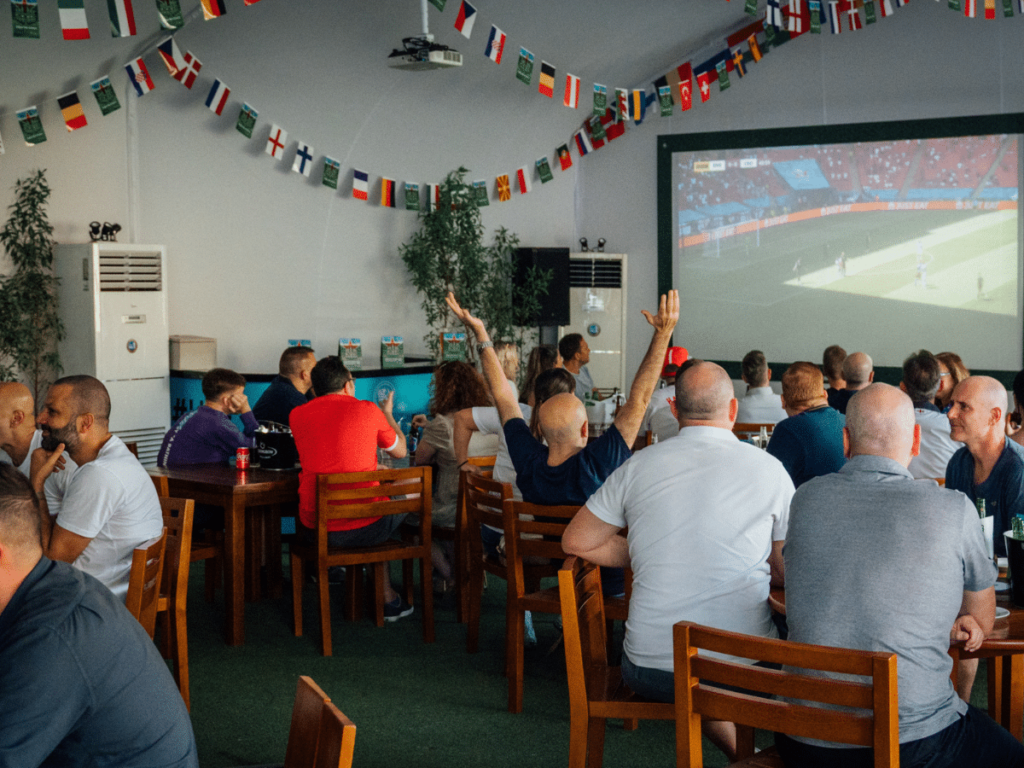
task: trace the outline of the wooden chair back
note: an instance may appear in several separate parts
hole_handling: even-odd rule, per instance
[[[320,731],[316,749],[315,768],[351,768],[353,762],[354,744],[356,733],[356,726],[330,701],[324,704],[321,715]]]
[[[194,509],[194,500],[161,497],[160,501],[167,535],[167,543],[158,611],[167,613],[164,636],[164,656],[173,660],[175,678],[186,705],[190,710],[186,612]]]
[[[507,563],[510,573],[510,590],[514,589],[516,598],[523,598],[527,590],[524,575],[524,562],[540,562],[546,559],[561,561],[565,556],[561,543],[561,539],[569,522],[580,509],[580,505],[552,506],[535,504],[507,499],[503,507],[503,523]],[[553,567],[550,575],[555,575],[557,568]]]
[[[137,459],[139,458],[138,446],[137,442],[133,441],[125,441],[125,446],[133,456]]]
[[[899,760],[897,658],[895,654],[826,647],[751,636],[709,628],[688,622],[678,622],[673,628],[677,737],[677,765],[692,768],[702,767],[701,719],[722,720],[796,736],[874,748],[874,767],[898,768]],[[858,675],[871,679],[868,683],[821,678],[798,672],[773,670],[709,657],[700,650],[807,670]],[[788,699],[765,698],[714,687],[718,683]],[[803,703],[793,703],[793,699],[847,708],[841,711]]]
[[[771,436],[776,426],[774,422],[756,423],[740,423],[738,422],[733,425],[732,430],[735,435],[741,439],[745,440],[752,436],[758,436],[762,427],[766,428],[768,436]]]
[[[467,462],[470,464],[486,469],[493,469],[496,461],[496,455],[486,455],[484,456],[474,456],[468,457]]]
[[[454,543],[453,573],[455,578],[456,596],[456,620],[460,623],[466,623],[468,616],[468,605],[469,601],[468,590],[470,563],[469,539],[466,534],[467,528],[467,521],[465,505],[465,477],[471,473],[460,471],[456,504],[456,518],[453,537]],[[484,477],[491,477],[496,459],[495,455],[469,456],[466,463],[480,468]]]
[[[157,492],[157,495],[162,498],[170,496],[169,485],[169,478],[161,475],[150,475],[150,477],[153,482]]]
[[[156,619],[159,603],[161,579],[163,571],[168,529],[164,528],[160,536],[139,546],[134,550],[130,572],[129,585],[126,597],[126,606],[131,614],[140,622],[151,638],[154,638]]]
[[[511,484],[499,482],[479,474],[463,473],[460,481],[463,493],[465,519],[463,539],[466,545],[466,585],[463,591],[467,626],[467,651],[474,654],[478,649],[481,596],[485,571],[503,579],[507,578],[506,567],[496,559],[486,555],[483,549],[480,530],[482,525],[488,525],[503,531],[503,502],[512,498],[513,490]]]
[[[308,768],[314,764],[321,730],[322,714],[326,704],[330,702],[329,698],[309,676],[301,676],[298,680],[283,768]]]

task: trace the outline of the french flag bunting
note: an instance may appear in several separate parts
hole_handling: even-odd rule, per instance
[[[215,79],[205,103],[209,109],[219,116],[221,115],[230,93],[230,88],[219,79]]]
[[[155,87],[149,74],[142,57],[126,64],[125,68],[128,74],[131,83],[140,97],[151,91]]]
[[[577,149],[581,157],[582,157],[588,154],[592,151],[592,145],[587,135],[582,131],[577,131],[574,137]]]
[[[506,40],[506,35],[497,26],[492,25],[486,48],[485,49],[485,55],[496,64],[500,64]]]
[[[353,189],[352,194],[354,199],[368,200],[368,172],[355,169],[353,171]]]
[[[298,144],[297,151],[291,171],[299,173],[308,178],[311,172],[314,152],[312,147],[300,141]]]
[[[112,37],[127,37],[136,35],[136,28],[132,0],[107,0],[108,9],[110,18]]]
[[[523,166],[518,169],[516,173],[520,194],[528,194],[531,190],[531,178],[532,172],[529,166]]]
[[[454,26],[462,35],[468,39],[471,37],[472,29],[476,19],[477,12],[475,8],[465,0],[462,1]]]
[[[577,109],[579,101],[580,78],[571,74],[566,74],[564,98],[563,102],[566,107]]]
[[[90,39],[90,33],[88,27],[84,5],[84,0],[58,0],[59,15],[64,40],[75,40]]]
[[[280,160],[284,153],[284,150],[287,143],[287,132],[275,124],[272,124],[267,144],[265,149],[265,153],[270,155],[274,158]]]
[[[189,52],[185,52],[184,57],[185,67],[173,75],[174,79],[182,83],[186,88],[191,90],[202,67],[202,63]]]
[[[167,68],[170,76],[174,77],[179,71],[187,66],[183,56],[173,37],[169,37],[158,45],[157,50],[163,62]]]
[[[839,4],[839,0],[829,0],[828,4],[829,8],[829,16],[830,26],[832,34],[840,34],[842,30],[841,19],[838,8]]]

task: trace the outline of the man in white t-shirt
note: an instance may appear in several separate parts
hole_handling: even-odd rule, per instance
[[[42,506],[43,551],[51,559],[70,563],[95,577],[122,599],[126,596],[133,550],[139,545],[160,535],[163,525],[161,506],[154,486],[146,471],[118,437],[109,432],[110,398],[105,386],[94,377],[81,375],[62,378],[51,386],[37,421],[42,433],[42,445],[32,454],[30,480],[37,495],[44,499],[44,484],[65,451],[79,467],[60,494],[46,498]]]
[[[26,478],[30,477],[32,453],[42,445],[42,432],[36,427],[34,403],[32,395],[27,386],[19,382],[0,383],[0,448],[10,461]],[[76,464],[65,454],[57,469],[45,481],[46,496],[53,498],[64,489],[77,468]]]
[[[756,636],[777,637],[767,601],[770,584],[784,583],[782,551],[794,485],[780,461],[749,444],[740,441],[730,432],[738,410],[732,383],[724,368],[702,361],[683,371],[677,379],[675,409],[680,427],[679,435],[644,449],[617,469],[571,521],[563,538],[563,550],[603,566],[632,567],[634,577],[624,644],[623,680],[640,695],[668,702],[674,699],[672,625],[681,619]],[[733,723],[705,721],[704,733],[734,761],[737,737]],[[628,525],[627,539],[617,534]]]
[[[934,403],[941,379],[940,361],[928,351],[922,350],[908,357],[903,364],[903,378],[899,387],[912,399],[916,422],[920,427],[920,453],[912,458],[908,469],[915,479],[929,479],[944,478],[947,464],[954,453],[964,444],[953,440],[950,435],[951,429],[949,420]]]

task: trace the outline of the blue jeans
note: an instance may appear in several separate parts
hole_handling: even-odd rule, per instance
[[[900,768],[1018,768],[1024,765],[1024,746],[980,709],[969,705],[968,712],[956,722],[935,734],[921,739],[900,744]],[[776,746],[787,768],[808,768],[827,765],[831,768],[868,768],[872,767],[873,751],[865,748],[831,748],[808,745],[781,734],[775,734]]]

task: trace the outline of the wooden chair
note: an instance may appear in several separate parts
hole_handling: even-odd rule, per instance
[[[383,626],[383,580],[386,576],[384,564],[394,560],[419,560],[424,642],[434,642],[434,625],[431,576],[431,472],[429,466],[343,474],[317,475],[316,543],[309,545],[293,543],[290,550],[294,627],[295,636],[302,636],[302,606],[303,562],[316,563],[323,656],[332,656],[332,645],[328,583],[328,567],[372,564],[374,570],[376,623]],[[418,514],[418,541],[389,541],[374,546],[341,548],[328,546],[328,523],[333,520],[373,517],[395,514]],[[356,580],[353,569],[349,567],[349,598],[354,598]],[[412,583],[406,582],[407,599],[411,598]]]
[[[516,714],[522,711],[523,694],[525,611],[561,614],[561,605],[558,586],[541,590],[540,580],[545,577],[557,577],[559,565],[565,557],[561,544],[562,536],[569,522],[579,509],[579,505],[557,506],[538,505],[506,499],[503,506],[503,519],[508,579],[507,583],[506,632],[506,670],[509,681],[509,711]],[[627,620],[629,580],[627,577],[627,597],[604,599],[605,616],[609,620]]]
[[[467,535],[468,525],[465,497],[465,479],[469,473],[460,472],[456,510],[457,514],[454,536],[455,561],[453,567],[456,584],[456,620],[460,623],[466,623],[468,618],[470,563],[470,540]],[[469,464],[479,467],[483,470],[480,474],[485,477],[491,477],[496,456],[476,456],[467,458]]]
[[[499,482],[481,475],[464,473],[459,480],[462,486],[466,519],[464,538],[468,547],[467,566],[467,587],[464,593],[466,600],[465,613],[467,625],[467,651],[474,654],[478,650],[481,595],[486,571],[503,579],[507,579],[507,568],[498,559],[485,553],[480,535],[480,525],[489,525],[503,530],[503,502],[512,498],[513,490],[511,484]]]
[[[317,741],[315,762],[313,764],[315,768],[351,768],[353,761],[354,744],[356,733],[356,726],[329,700],[322,707],[319,737]]]
[[[701,717],[722,720],[792,735],[874,748],[874,767],[897,768],[899,761],[897,658],[895,654],[834,648],[749,636],[680,621],[673,628],[677,746],[677,767],[702,768]],[[866,676],[871,682],[849,682],[769,669],[698,655],[701,650],[810,670]],[[861,711],[839,711],[801,703],[754,696],[711,686],[717,683],[804,701],[854,708]],[[784,765],[773,747],[732,765],[765,767]],[[745,750],[749,756],[753,751],[752,737]]]
[[[776,425],[774,422],[756,423],[742,423],[736,422],[733,426],[732,430],[734,434],[742,440],[746,440],[753,436],[758,436],[762,427],[766,428],[768,435],[770,439]]]
[[[577,557],[569,557],[558,571],[558,578],[570,703],[570,729],[569,768],[600,768],[602,763],[605,727],[607,718],[624,718],[630,726],[638,719],[672,720],[676,717],[674,704],[649,701],[638,696],[622,682],[621,668],[608,666],[606,626],[599,569],[595,566]]]
[[[174,675],[186,707],[190,709],[190,696],[186,613],[194,501],[190,499],[162,498],[160,499],[167,536],[167,545],[158,610],[165,613],[163,640],[163,657],[173,659]]]
[[[220,581],[220,575],[223,571],[223,534],[207,530],[206,539],[203,543],[193,543],[190,548],[189,559],[190,563],[205,561],[204,568],[205,598],[207,602],[213,602],[217,585]],[[161,499],[170,497],[169,484],[168,478],[164,476],[150,476]]]
[[[283,768],[309,768],[314,765],[323,721],[323,710],[331,700],[309,676],[300,676],[297,686]]]
[[[161,535],[141,545],[134,550],[130,572],[129,583],[126,599],[126,606],[131,614],[138,620],[152,639],[155,634],[155,627],[159,601],[161,578],[163,570],[168,529],[164,528]]]

